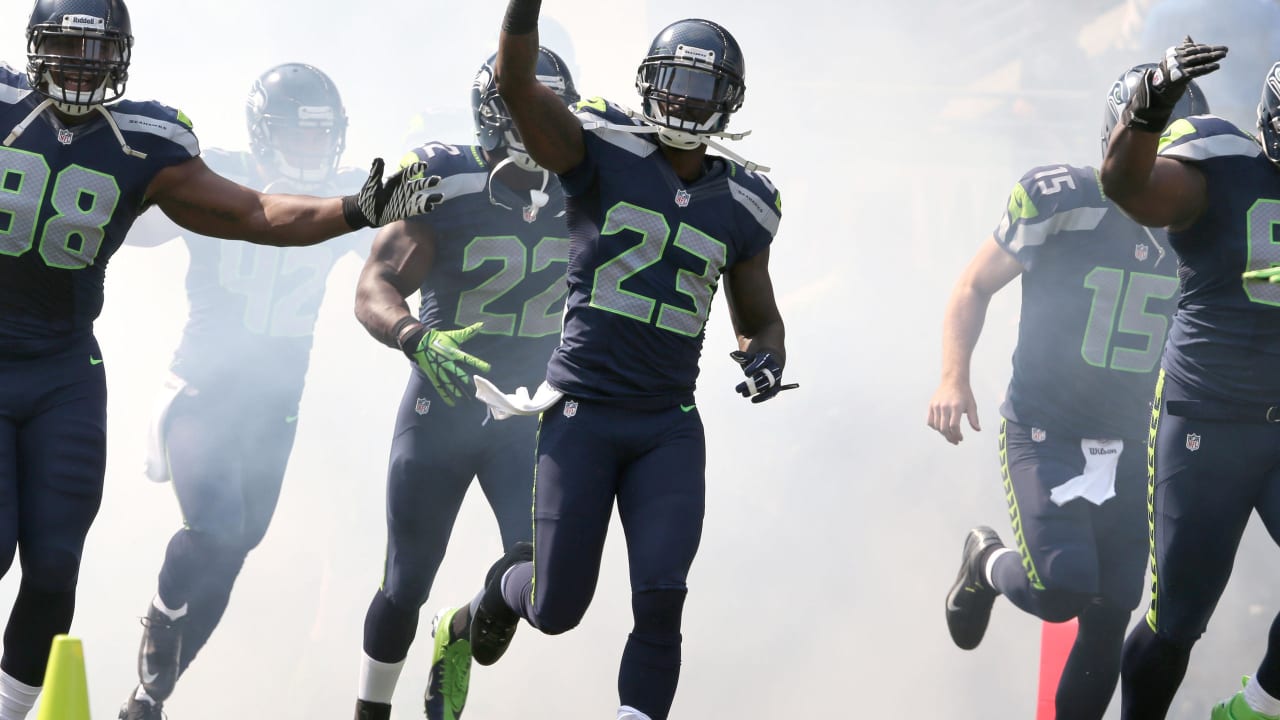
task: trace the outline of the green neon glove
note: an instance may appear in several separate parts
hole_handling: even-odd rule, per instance
[[[404,334],[400,341],[401,350],[415,362],[431,382],[446,405],[453,406],[456,401],[470,394],[471,374],[464,366],[469,366],[478,372],[487,373],[492,369],[489,363],[461,350],[460,346],[479,332],[484,325],[481,321],[465,328],[456,330],[429,330],[424,326],[420,326],[415,330]]]
[[[1249,280],[1268,281],[1274,284],[1280,284],[1280,265],[1269,268],[1245,272],[1241,275],[1244,280]]]

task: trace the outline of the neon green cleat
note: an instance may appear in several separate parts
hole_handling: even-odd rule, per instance
[[[1216,704],[1211,713],[1211,720],[1280,720],[1280,716],[1266,715],[1253,710],[1246,702],[1243,689],[1231,697]],[[1242,685],[1247,684],[1248,676],[1242,679]]]
[[[433,621],[433,651],[429,682],[424,697],[425,710],[428,720],[460,720],[467,699],[472,656],[470,639],[470,611],[467,605],[458,608],[446,609],[439,612]]]

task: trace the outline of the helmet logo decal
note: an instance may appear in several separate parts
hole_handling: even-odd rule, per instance
[[[298,120],[306,122],[313,122],[317,121],[332,122],[335,114],[332,107],[326,106],[298,106]]]
[[[102,32],[106,30],[106,24],[105,19],[94,16],[78,14],[65,14],[62,19],[62,29],[74,29],[95,31]]]
[[[715,64],[716,55],[715,51],[681,44],[676,47],[675,58],[683,60],[689,60],[711,64]]]
[[[677,189],[674,200],[676,205],[682,208],[687,207],[691,199],[691,194],[684,189]]]

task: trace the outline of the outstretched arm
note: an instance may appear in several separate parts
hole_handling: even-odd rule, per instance
[[[953,445],[963,440],[960,417],[967,415],[972,430],[981,431],[976,402],[970,385],[970,365],[972,354],[982,330],[991,297],[1022,272],[1022,266],[992,238],[985,241],[958,280],[953,290],[944,314],[941,381],[930,402],[926,424],[940,433]]]
[[[536,71],[539,45],[537,23],[541,0],[510,0],[500,37],[495,70],[499,92],[532,159],[550,172],[563,173],[576,167],[582,162],[585,153],[581,124],[554,91],[537,80]]]
[[[160,170],[148,188],[146,202],[155,204],[178,225],[205,236],[243,240],[264,245],[295,246],[311,245],[362,227],[380,226],[408,216],[430,211],[441,196],[429,192],[439,181],[439,177],[425,177],[425,163],[414,163],[382,182],[382,160],[375,161],[364,186],[355,196],[325,198],[282,194],[264,194],[235,183],[213,172],[199,157]]]

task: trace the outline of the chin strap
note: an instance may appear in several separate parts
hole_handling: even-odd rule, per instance
[[[542,183],[540,189],[530,189],[530,204],[523,209],[529,222],[535,221],[540,210],[548,204],[550,197],[545,191],[549,183],[550,173],[546,169],[539,167],[535,170],[529,170],[518,163],[511,157],[507,156],[495,166],[489,175],[487,187],[491,204],[501,207],[508,210],[514,209],[498,201],[493,194],[493,185],[494,179],[500,170],[509,164],[517,167],[526,172],[542,172]]]
[[[40,114],[44,110],[55,103],[51,98],[45,98],[20,122],[14,128],[2,144],[7,147],[17,140]],[[92,107],[102,115],[113,132],[125,154],[141,159],[147,159],[147,154],[132,149],[126,142],[120,129],[108,110],[103,105],[96,105]]]
[[[723,132],[709,133],[692,133],[656,125],[634,110],[625,108],[628,117],[641,121],[642,125],[620,125],[602,120],[595,120],[582,123],[585,130],[604,128],[635,134],[657,134],[662,143],[676,149],[687,150],[693,149],[702,143],[712,148],[729,158],[741,164],[749,172],[769,172],[771,168],[745,159],[712,138],[720,138],[737,141],[750,135],[751,131],[736,133]]]
[[[6,138],[3,143],[4,146],[8,147],[22,135],[30,124],[37,118],[42,111],[52,105],[53,101],[49,98],[46,98],[39,103],[35,107],[21,122],[16,125],[12,131]]]

